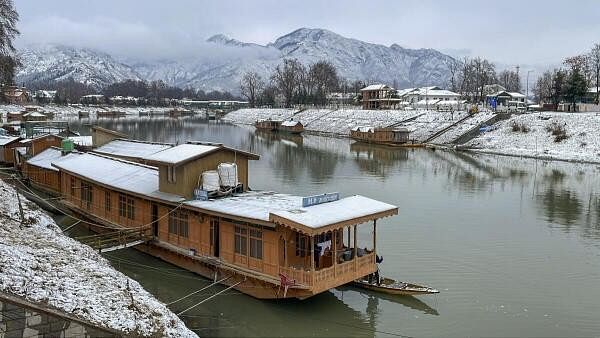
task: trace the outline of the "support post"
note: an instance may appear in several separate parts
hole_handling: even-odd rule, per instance
[[[315,262],[314,241],[314,236],[310,236],[310,243],[311,249],[310,247],[311,259],[311,270],[314,271],[315,269]]]
[[[376,228],[377,222],[376,218],[373,222],[373,251],[376,255],[377,251],[376,250],[377,245]]]
[[[354,269],[356,273],[358,270],[357,250],[357,226],[355,223],[354,228],[354,244],[353,251]]]
[[[347,242],[348,248],[349,250],[351,243],[350,244],[351,239],[351,228],[352,227],[348,226],[348,232],[347,236],[348,240]]]
[[[333,263],[334,277],[338,276],[337,275],[336,269],[337,261],[337,243],[336,245],[337,238],[337,229],[332,231],[333,233],[332,240],[333,254],[333,258],[332,256]]]

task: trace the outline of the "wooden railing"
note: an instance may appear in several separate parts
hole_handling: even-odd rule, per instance
[[[375,253],[370,253],[349,261],[315,271],[314,274],[307,270],[298,269],[291,267],[279,267],[280,272],[290,279],[294,280],[298,283],[310,287],[314,286],[318,288],[333,287],[363,276],[372,272],[375,261]]]

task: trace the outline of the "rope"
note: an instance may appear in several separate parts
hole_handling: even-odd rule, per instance
[[[168,306],[178,302],[191,296],[207,289],[213,286],[231,278],[231,276],[230,276],[210,284],[196,291],[189,294],[174,301],[170,302],[166,304]]]
[[[246,280],[246,278],[243,279],[245,280],[239,281],[240,282],[234,284],[223,290],[218,292],[213,295],[194,305],[176,314],[178,316],[196,307],[213,298],[231,289],[240,284]]]

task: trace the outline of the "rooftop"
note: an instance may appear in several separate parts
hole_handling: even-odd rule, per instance
[[[58,163],[62,160],[80,156],[83,153],[76,152],[72,152],[63,156],[60,148],[51,147],[32,157],[26,161],[29,164],[49,170],[58,171],[56,167],[52,166],[53,163]]]
[[[394,89],[384,84],[373,84],[361,89],[361,91],[382,90],[392,90]]]
[[[226,147],[219,143],[193,142],[188,142],[188,143],[175,146],[151,155],[145,158],[147,161],[155,164],[163,164],[176,166],[208,155],[219,150],[225,150],[239,153],[246,156],[251,159],[257,159],[260,157],[255,154],[227,147]]]
[[[95,149],[94,152],[109,155],[144,159],[152,155],[173,147],[173,144],[155,143],[132,140],[120,139],[116,139],[105,144]]]
[[[236,195],[232,197],[205,201],[194,200],[185,202],[186,205],[218,213],[235,215],[246,218],[297,226],[304,227],[309,230],[313,230],[340,223],[374,215],[384,213],[391,215],[397,213],[397,207],[389,204],[358,195],[343,198],[337,201],[306,207],[302,207],[302,197],[265,191],[255,191]]]
[[[156,168],[132,162],[92,153],[86,153],[81,155],[61,160],[57,163],[52,163],[52,165],[60,169],[96,182],[103,185],[114,188],[118,190],[165,200],[173,202],[178,202],[183,200],[181,196],[159,192],[159,182],[158,171]]]
[[[3,146],[19,140],[20,140],[20,137],[19,137],[1,136],[0,134],[0,146]]]

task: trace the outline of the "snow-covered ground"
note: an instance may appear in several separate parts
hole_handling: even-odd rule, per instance
[[[340,135],[348,135],[351,129],[357,126],[367,126],[382,127],[389,126],[424,113],[417,111],[380,110],[344,109],[308,109],[300,111],[291,109],[241,109],[227,114],[224,119],[233,123],[246,124],[252,124],[258,120],[268,119],[277,120],[284,120],[292,118],[302,123],[306,130],[315,132],[330,133]]]
[[[287,120],[293,116],[298,110],[294,109],[259,109],[241,109],[233,111],[229,113],[225,116],[225,120],[236,123],[245,124],[254,124],[256,121],[269,119],[274,120]]]
[[[496,129],[482,134],[476,138],[466,143],[465,147],[484,152],[518,156],[537,157],[541,158],[600,163],[600,113],[562,113],[542,112],[512,116],[510,119],[495,124]],[[546,128],[554,123],[565,127],[568,138],[559,142],[555,142],[555,138]],[[513,123],[525,126],[530,130],[526,132],[512,130]]]
[[[112,268],[109,262],[92,249],[64,235],[51,217],[21,196],[24,208],[25,222],[21,226],[16,194],[8,184],[0,180],[0,273],[0,291],[22,297],[32,302],[45,304],[100,326],[115,329],[133,336],[180,337],[196,337],[175,314],[150,294],[137,282]]]
[[[420,143],[424,142],[436,133],[450,126],[468,114],[465,112],[448,112],[426,111],[415,119],[415,120],[401,124],[400,127],[406,127],[411,132],[409,138],[417,141]]]
[[[494,117],[496,114],[492,112],[479,112],[481,113],[474,114],[466,120],[457,125],[452,127],[442,134],[430,141],[430,143],[443,144],[447,144],[451,143],[466,133],[470,131],[474,128],[477,128],[483,123]]]

